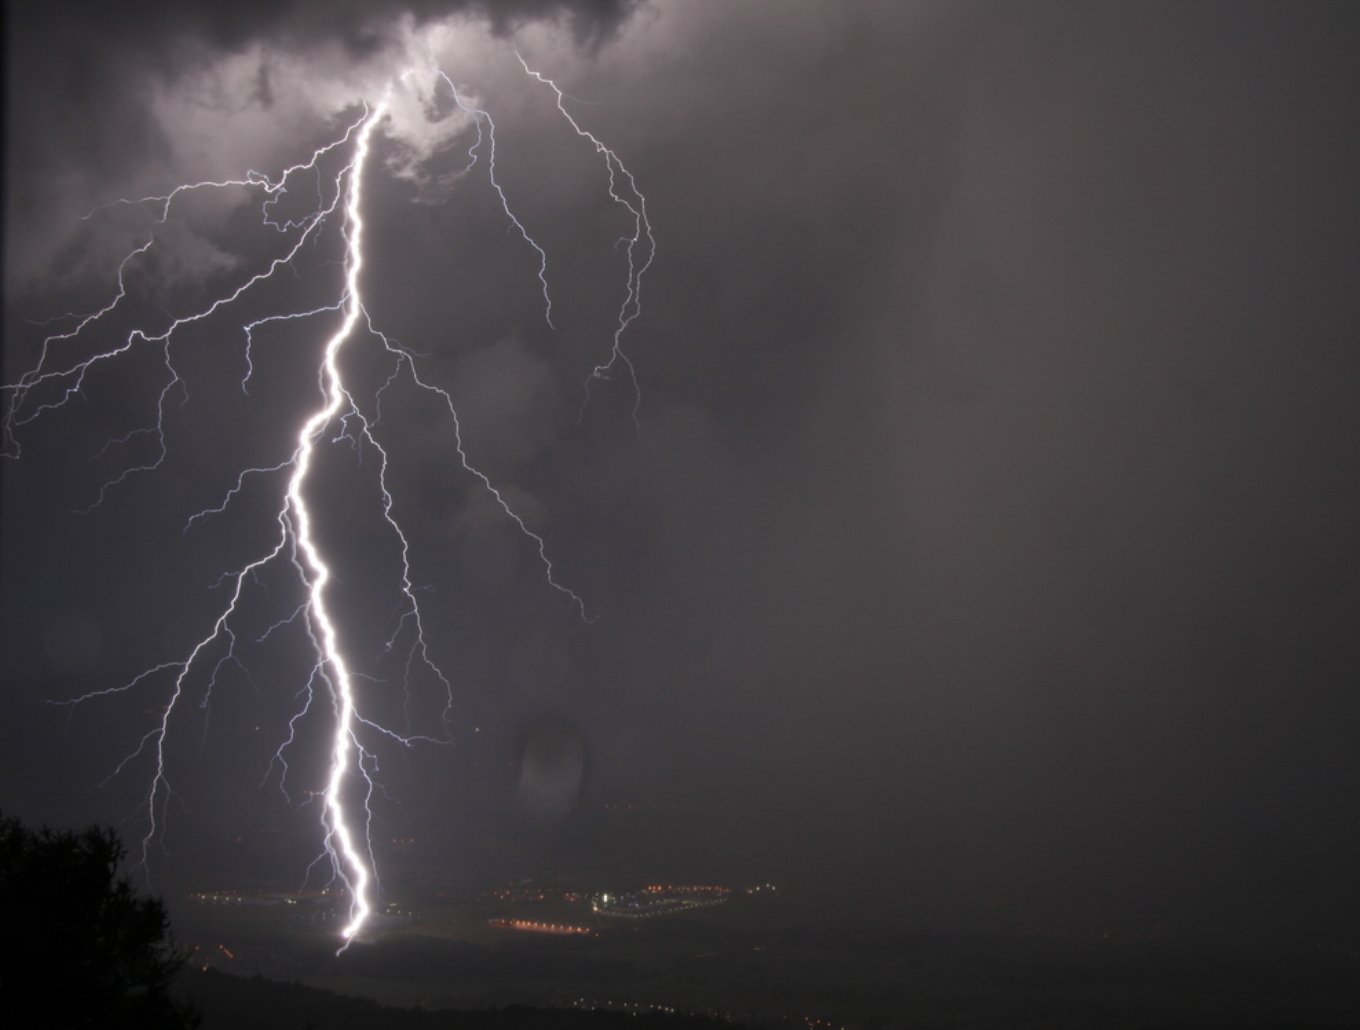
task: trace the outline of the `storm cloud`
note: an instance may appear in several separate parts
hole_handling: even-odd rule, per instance
[[[592,624],[542,594],[539,557],[450,462],[436,411],[405,403],[399,478],[437,573],[431,596],[460,708],[460,747],[428,767],[392,765],[401,815],[457,852],[498,846],[519,802],[552,811],[541,847],[622,849],[657,864],[723,860],[844,881],[896,876],[951,904],[1012,897],[1340,932],[1357,913],[1359,523],[1360,240],[1360,28],[1347,7],[1321,4],[708,3],[140,5],[123,21],[112,6],[11,5],[8,382],[62,276],[83,278],[75,214],[249,149],[285,147],[313,70],[331,68],[345,104],[418,26],[469,14],[466,64],[448,72],[497,115],[505,186],[554,261],[562,327],[547,331],[531,253],[509,249],[501,211],[460,201],[461,179],[426,197],[409,180],[375,178],[368,294],[376,323],[428,358],[467,413],[468,448],[542,530],[559,575],[585,598]],[[159,661],[184,636],[222,556],[244,542],[219,525],[181,545],[179,522],[233,466],[206,467],[196,437],[181,470],[115,500],[101,518],[65,515],[90,501],[85,459],[37,426],[39,462],[6,467],[4,613],[8,674],[29,693],[69,687],[74,671],[42,650],[67,632],[86,676],[100,646],[112,681]],[[618,308],[616,221],[592,156],[505,58],[510,35],[559,79],[582,122],[621,154],[646,197],[658,248],[627,343],[641,383],[640,434],[623,380],[584,385]],[[627,798],[666,813],[625,840],[557,827],[577,789],[584,804]],[[539,725],[571,726],[569,757],[495,778],[472,767],[506,762]],[[189,115],[210,83],[246,83],[197,120]],[[107,435],[131,392],[80,414]],[[71,812],[30,787],[19,793],[34,811]],[[353,542],[377,559],[380,546],[355,525]],[[197,251],[205,270],[231,257]]]

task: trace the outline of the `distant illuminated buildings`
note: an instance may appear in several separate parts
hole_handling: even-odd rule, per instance
[[[521,919],[498,918],[489,920],[489,925],[498,928],[558,935],[590,935],[595,932],[590,928],[564,924],[545,923]]]
[[[619,894],[604,893],[592,900],[592,910],[601,917],[623,919],[640,919],[672,914],[723,903],[730,892],[730,888],[703,886],[648,886],[637,891]]]

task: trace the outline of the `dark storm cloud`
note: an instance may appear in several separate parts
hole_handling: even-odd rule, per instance
[[[53,208],[66,203],[92,205],[107,199],[98,194],[97,182],[118,179],[170,148],[149,108],[150,99],[182,76],[208,67],[223,56],[262,42],[279,51],[307,52],[338,44],[356,63],[375,56],[394,43],[396,27],[408,18],[419,24],[459,14],[486,21],[499,34],[538,19],[566,23],[583,49],[601,46],[636,7],[636,0],[297,0],[290,2],[223,2],[219,0],[102,2],[82,0],[48,3],[20,0],[6,5],[7,45],[6,203],[11,258],[57,228]],[[255,98],[268,104],[271,83],[262,67]]]
[[[602,619],[586,628],[542,607],[515,612],[507,586],[539,578],[537,560],[487,503],[457,483],[433,420],[407,427],[422,519],[445,533],[458,585],[441,584],[446,641],[460,654],[459,705],[511,737],[537,719],[560,719],[581,735],[584,799],[629,794],[669,806],[658,862],[693,853],[852,879],[866,870],[953,899],[1047,897],[1156,912],[1203,907],[1287,923],[1343,925],[1355,911],[1357,673],[1360,368],[1357,27],[1348,7],[1321,5],[695,3],[661,4],[621,23],[605,47],[570,69],[592,129],[619,149],[646,193],[660,248],[629,343],[643,385],[643,445],[636,443],[624,392],[603,385],[590,420],[577,428],[578,383],[552,363],[599,340],[592,325],[555,338],[539,330],[536,281],[484,256],[504,223],[456,238],[433,206],[414,213],[400,188],[374,187],[390,233],[375,229],[373,308],[407,340],[429,341],[476,421],[468,436],[551,528],[549,553]],[[86,76],[69,54],[14,96],[29,189],[45,188],[59,156],[90,147],[74,168],[116,175],[163,145],[138,107],[143,71],[136,34],[114,31],[116,46]],[[581,231],[599,212],[570,206],[599,195],[598,181],[542,177],[547,120],[526,129],[524,200],[545,225]],[[254,39],[250,6],[217,25],[192,5],[173,32],[221,49]],[[70,565],[55,553],[41,600],[73,642],[90,620],[53,583]],[[514,300],[516,325],[475,324],[452,288]],[[51,80],[71,117],[54,129],[22,109]],[[615,304],[605,272],[579,260],[565,270],[592,302]],[[321,5],[260,11],[271,31],[309,24]],[[330,38],[371,47],[359,7]],[[90,551],[127,544],[112,531]]]
[[[593,41],[609,35],[632,10],[639,0],[248,0],[244,3],[221,0],[57,0],[45,3],[17,0],[7,6],[13,28],[22,33],[38,33],[50,44],[78,45],[90,56],[119,45],[158,65],[171,65],[194,56],[191,50],[175,52],[174,41],[190,47],[196,43],[216,49],[236,49],[265,36],[305,49],[335,38],[359,54],[383,42],[393,22],[406,15],[421,23],[463,13],[486,19],[499,33],[531,20],[567,19],[579,41]]]

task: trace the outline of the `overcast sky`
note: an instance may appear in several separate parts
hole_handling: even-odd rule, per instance
[[[303,161],[421,54],[496,120],[498,178],[516,215],[545,251],[555,327],[547,326],[536,255],[509,225],[480,165],[461,177],[474,136],[382,136],[367,172],[364,301],[376,327],[404,344],[457,403],[468,454],[542,537],[557,580],[583,598],[590,623],[547,583],[536,550],[459,465],[440,405],[404,387],[383,410],[395,512],[406,527],[432,655],[453,686],[449,745],[385,751],[381,832],[418,835],[449,855],[629,853],[710,852],[757,867],[795,859],[806,870],[898,872],[943,898],[998,894],[1177,911],[1249,912],[1286,926],[1355,925],[1359,787],[1360,257],[1360,24],[1347,4],[669,2],[418,5],[348,4],[10,4],[4,382],[30,369],[53,315],[96,310],[115,294],[117,257],[147,239],[145,211],[95,206]],[[94,791],[166,702],[165,676],[68,714],[36,703],[128,682],[146,667],[182,660],[222,608],[221,574],[268,550],[278,481],[185,531],[190,514],[220,504],[240,469],[285,459],[315,387],[324,318],[257,330],[249,394],[242,322],[336,301],[339,219],[294,272],[171,343],[185,387],[169,400],[166,462],[98,496],[105,481],[144,459],[146,438],[99,451],[148,421],[167,374],[153,348],[101,368],[69,404],[15,430],[22,455],[3,466],[3,808],[36,820],[123,820],[148,782],[142,766]],[[251,642],[214,690],[206,726],[200,675],[173,755],[184,846],[266,828],[287,835],[279,875],[305,862],[314,816],[289,810],[268,767],[311,662],[299,627],[252,642],[295,603],[282,572],[239,625]],[[331,443],[315,491],[344,585],[337,597],[374,716],[438,725],[439,685],[417,669],[404,715],[400,663],[384,656],[397,552],[373,493],[374,454]],[[82,346],[201,307],[278,243],[260,231],[260,196],[238,189],[187,202],[128,280],[129,298]],[[511,45],[561,85],[571,116],[619,155],[644,195],[657,248],[623,344],[638,373],[583,385],[608,352],[627,279],[627,214],[609,199],[605,165],[516,61]],[[580,765],[582,803],[645,802],[665,813],[634,832],[553,815]],[[354,375],[376,384],[389,369],[356,359]]]

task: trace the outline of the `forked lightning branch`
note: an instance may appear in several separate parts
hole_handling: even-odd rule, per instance
[[[383,169],[372,153],[376,137],[389,127],[394,102],[444,89],[462,126],[448,138],[468,139],[469,168],[483,159],[509,225],[537,256],[544,320],[551,326],[550,257],[516,216],[495,174],[495,126],[488,112],[466,101],[443,70],[426,75],[411,69],[363,104],[338,136],[274,178],[251,171],[236,179],[187,183],[157,197],[118,201],[87,216],[98,220],[112,208],[139,207],[151,213],[150,227],[121,259],[103,307],[65,319],[65,329],[44,338],[35,364],[5,388],[3,430],[6,457],[20,461],[26,428],[37,420],[60,418],[68,405],[94,387],[101,369],[154,353],[163,372],[147,422],[108,442],[110,449],[137,441],[149,458],[127,464],[97,488],[87,515],[94,519],[111,491],[136,489],[141,479],[159,474],[175,445],[167,412],[187,391],[177,364],[176,342],[191,326],[241,310],[270,284],[294,274],[299,256],[316,247],[322,232],[339,227],[344,273],[336,295],[321,306],[239,318],[246,345],[245,390],[254,371],[250,353],[252,334],[268,323],[303,320],[325,338],[314,390],[299,400],[294,433],[277,465],[242,468],[218,504],[193,515],[188,522],[233,517],[237,497],[257,479],[273,485],[277,501],[267,547],[219,581],[227,598],[197,641],[122,685],[53,703],[73,705],[138,689],[164,689],[163,711],[109,777],[150,775],[141,814],[147,828],[141,840],[141,863],[165,830],[174,778],[167,746],[190,692],[206,700],[224,667],[242,661],[238,622],[263,574],[281,572],[299,585],[301,603],[277,624],[302,623],[311,653],[309,677],[295,687],[298,701],[272,765],[284,780],[303,717],[329,719],[318,861],[328,866],[350,903],[343,947],[362,932],[379,889],[370,838],[378,747],[437,740],[384,725],[364,711],[355,688],[354,663],[367,657],[350,654],[332,602],[333,582],[350,556],[327,552],[323,528],[333,513],[312,499],[318,460],[327,447],[346,446],[361,450],[376,461],[377,504],[395,547],[400,600],[388,649],[402,637],[407,667],[422,666],[441,687],[445,716],[455,703],[455,689],[430,656],[408,540],[389,481],[389,441],[378,431],[383,395],[399,381],[436,398],[451,420],[450,452],[536,550],[546,582],[586,617],[585,603],[556,577],[546,545],[493,480],[468,460],[452,395],[422,372],[419,356],[374,326],[365,303],[365,182]],[[190,196],[241,191],[257,193],[262,226],[284,240],[282,248],[239,283],[192,311],[155,324],[134,312],[129,282],[164,246],[164,231]],[[602,187],[627,216],[626,283],[606,356],[589,378],[610,377],[620,366],[636,391],[635,372],[622,347],[623,334],[640,312],[640,286],[655,249],[642,194],[618,157],[570,115],[561,89],[519,59],[528,78],[550,89],[558,112],[605,164]],[[377,347],[390,371],[376,391],[346,373],[349,350]],[[299,214],[298,197],[315,197]]]

